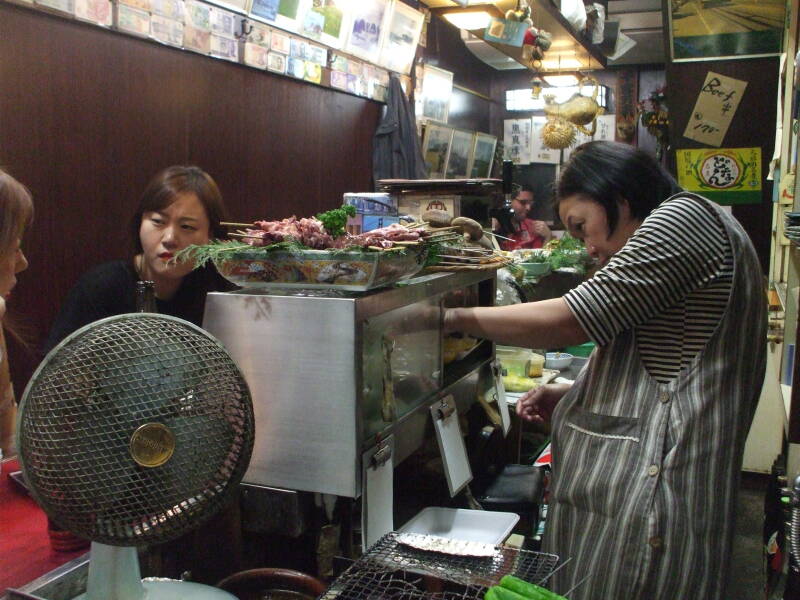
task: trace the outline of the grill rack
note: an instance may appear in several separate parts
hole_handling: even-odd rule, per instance
[[[501,577],[508,573],[530,582],[540,582],[553,572],[559,559],[556,555],[523,550],[500,545],[493,557],[479,557],[459,556],[419,550],[403,545],[398,541],[396,531],[384,536],[334,581],[327,591],[320,596],[320,600],[369,600],[379,598],[383,600],[419,600],[430,598],[438,600],[482,600],[486,588],[498,584]]]

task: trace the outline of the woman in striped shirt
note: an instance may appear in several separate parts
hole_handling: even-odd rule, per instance
[[[561,298],[503,307],[449,309],[445,314],[445,329],[463,331],[507,344],[539,348],[595,341],[598,347],[572,386],[544,386],[522,397],[516,410],[524,420],[552,423],[553,475],[544,549],[572,560],[553,577],[552,588],[562,593],[589,576],[571,595],[572,600],[622,598],[628,600],[723,599],[725,593],[743,448],[764,377],[766,350],[766,305],[760,266],[751,242],[735,218],[701,197],[683,191],[650,155],[624,144],[592,141],[576,150],[559,178],[557,200],[560,217],[572,235],[583,240],[601,267],[595,276]]]

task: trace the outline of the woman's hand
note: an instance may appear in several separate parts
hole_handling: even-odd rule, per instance
[[[544,423],[549,422],[556,405],[566,392],[570,389],[571,384],[547,384],[539,387],[524,394],[518,401],[516,408],[518,416],[523,420],[535,423]]]

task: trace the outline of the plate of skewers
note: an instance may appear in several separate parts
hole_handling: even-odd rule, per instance
[[[349,233],[345,228],[348,216],[354,216],[354,207],[344,206],[310,218],[291,217],[274,221],[255,221],[251,223],[222,223],[228,230],[228,240],[216,240],[203,246],[191,246],[178,253],[177,260],[193,260],[198,267],[212,261],[223,276],[242,288],[282,288],[329,289],[360,292],[378,288],[411,278],[425,268],[434,271],[500,267],[508,260],[486,244],[482,246],[471,242],[480,227],[474,220],[467,224],[457,219],[439,219],[433,223],[426,221],[399,223],[361,233]]]

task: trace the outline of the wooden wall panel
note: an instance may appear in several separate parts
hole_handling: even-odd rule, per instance
[[[20,276],[11,305],[30,324],[35,344],[46,333],[65,293],[89,266],[128,255],[127,223],[149,178],[166,165],[192,162],[206,169],[218,181],[233,219],[248,219],[312,214],[338,206],[345,191],[371,191],[372,137],[382,109],[381,104],[292,79],[186,52],[7,4],[0,5],[0,163],[32,189],[36,207],[36,222],[24,240],[31,268]],[[11,350],[15,382],[24,385],[37,359],[16,358]]]
[[[772,183],[766,180],[775,140],[776,104],[778,77],[778,57],[768,58],[703,62],[671,63],[666,68],[668,104],[670,113],[671,170],[674,174],[674,149],[710,148],[682,136],[691,115],[700,90],[709,71],[749,82],[722,144],[722,148],[760,147],[762,154],[762,200],[760,204],[733,206],[733,213],[748,233],[759,255],[764,273],[768,273],[772,211]]]

